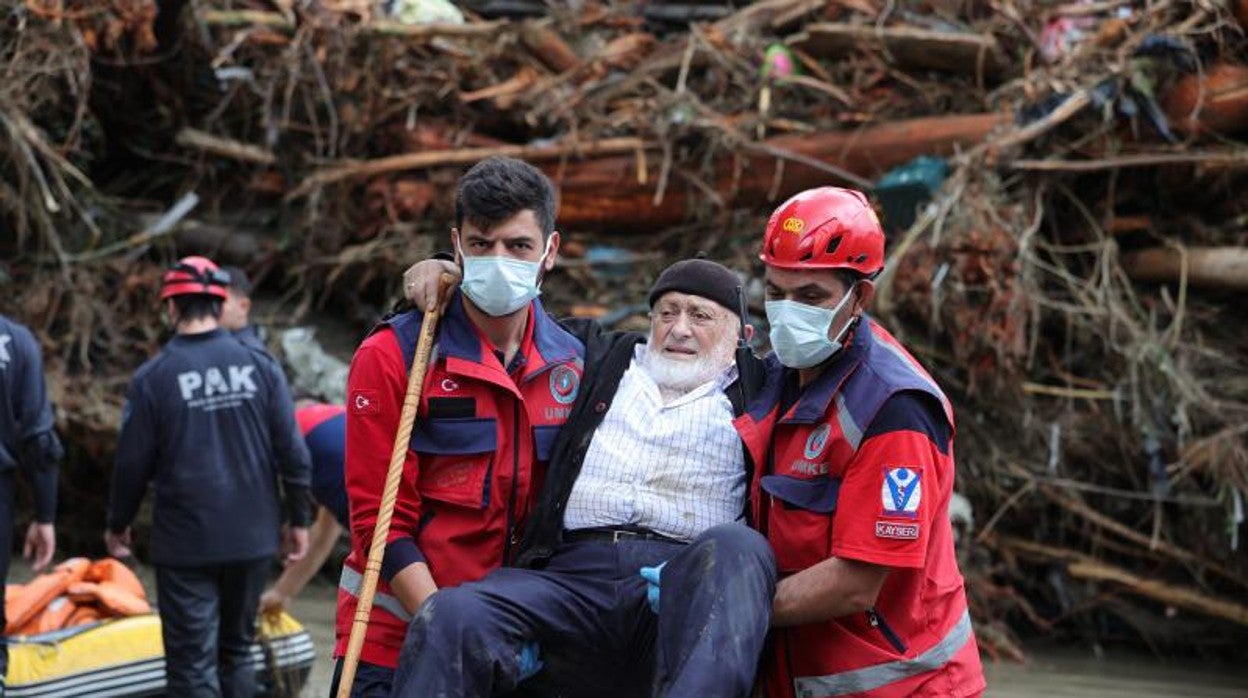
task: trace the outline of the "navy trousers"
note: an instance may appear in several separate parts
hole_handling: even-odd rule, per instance
[[[749,695],[769,624],[776,579],[775,559],[763,536],[743,525],[714,526],[687,545],[664,541],[578,542],[561,545],[546,567],[539,570],[503,568],[476,582],[439,590],[426,601],[410,624],[394,679],[394,697],[466,698],[507,695],[519,687],[519,652],[526,643],[537,641],[544,668],[522,685],[524,695],[730,698]],[[658,615],[652,612],[646,601],[646,584],[637,570],[664,562]]]
[[[360,661],[358,663],[350,694],[351,698],[387,698],[391,695],[394,670],[389,668]],[[338,695],[344,663],[344,658],[340,657],[336,659],[328,697],[333,698]]]
[[[256,693],[256,668],[251,655],[259,599],[272,563],[271,558],[188,567],[157,566],[158,611],[161,618],[166,665],[167,695],[200,698],[252,698]]]

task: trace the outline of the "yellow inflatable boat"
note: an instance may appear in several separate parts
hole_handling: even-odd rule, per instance
[[[107,620],[39,634],[8,637],[9,659],[6,697],[11,698],[66,698],[74,696],[91,696],[96,698],[163,695],[165,684],[163,648],[159,617],[153,613]],[[300,623],[286,613],[274,618],[262,618],[257,643],[251,649],[263,696],[296,696],[309,673],[314,657],[314,649],[310,636]]]

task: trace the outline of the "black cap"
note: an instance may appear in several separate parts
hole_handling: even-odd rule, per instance
[[[662,272],[650,290],[648,300],[651,308],[662,294],[673,291],[694,295],[714,301],[735,314],[738,307],[738,294],[737,289],[742,284],[736,274],[721,264],[705,259],[690,259],[674,263]]]

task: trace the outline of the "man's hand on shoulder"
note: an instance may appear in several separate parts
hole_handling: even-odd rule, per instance
[[[429,259],[414,264],[404,272],[404,297],[417,307],[425,311],[431,311],[438,303],[440,279],[443,273],[452,276],[457,285],[462,276],[460,268],[452,262],[440,259]]]

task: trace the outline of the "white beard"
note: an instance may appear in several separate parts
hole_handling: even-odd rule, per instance
[[[731,346],[726,353],[721,348],[712,356],[700,356],[692,360],[680,360],[662,356],[662,348],[648,347],[645,368],[649,376],[664,393],[672,392],[686,393],[717,378],[731,363]]]

